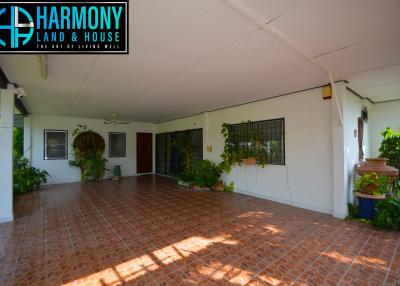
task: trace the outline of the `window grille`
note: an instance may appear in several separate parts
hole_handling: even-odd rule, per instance
[[[182,162],[182,157],[178,149],[174,147],[171,147],[174,140],[188,140],[192,143],[193,149],[193,160],[194,164],[198,161],[203,159],[203,138],[202,129],[194,129],[190,130],[180,131],[166,133],[156,134],[156,173],[169,176],[177,176],[181,172]]]
[[[272,165],[285,165],[285,122],[283,117],[278,119],[251,122],[247,122],[230,125],[229,131],[231,134],[233,148],[237,150],[239,147],[246,148],[250,148],[251,142],[257,141],[261,143],[262,147],[266,149],[268,155],[267,162]]]

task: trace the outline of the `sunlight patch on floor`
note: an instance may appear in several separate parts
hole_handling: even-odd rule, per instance
[[[94,285],[105,285],[112,286],[121,285],[122,283],[131,282],[147,274],[161,269],[171,264],[184,259],[191,255],[199,252],[216,243],[220,244],[235,245],[239,243],[230,236],[232,235],[227,235],[216,236],[211,238],[207,238],[196,236],[191,237],[152,252],[130,260],[78,279],[62,285],[68,286],[86,283],[84,281],[90,281],[92,286],[94,281],[98,281]],[[215,269],[208,271],[205,269],[199,269],[199,273],[213,279],[220,277],[223,273],[215,274]],[[241,269],[234,269],[235,272],[241,272]]]

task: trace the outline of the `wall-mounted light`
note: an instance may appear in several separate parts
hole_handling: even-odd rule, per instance
[[[330,84],[328,85],[323,87],[322,91],[323,95],[323,99],[325,100],[333,98],[332,97],[332,89]]]

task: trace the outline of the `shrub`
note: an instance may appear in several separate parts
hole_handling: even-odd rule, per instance
[[[14,188],[14,192],[16,195],[25,193],[39,189],[40,185],[47,182],[47,178],[49,175],[47,171],[40,170],[31,166],[28,159],[21,157],[17,157],[14,161],[14,170],[13,174]]]
[[[194,171],[193,176],[194,174],[194,184],[202,188],[207,187],[212,187],[216,185],[222,173],[222,171],[219,167],[219,166],[212,162],[208,160],[202,160],[197,162]]]
[[[194,179],[194,176],[193,171],[187,170],[186,169],[184,170],[179,174],[178,179],[186,183],[190,183],[189,184],[193,183]]]
[[[379,150],[380,152],[380,157],[389,159],[388,164],[398,169],[400,169],[400,131],[396,132],[392,129],[391,128],[387,128],[382,134],[384,138],[381,144],[381,146]]]
[[[372,223],[375,227],[380,228],[385,228],[389,229],[400,230],[400,198],[392,197],[386,200],[379,201],[376,206],[377,213],[376,217]]]

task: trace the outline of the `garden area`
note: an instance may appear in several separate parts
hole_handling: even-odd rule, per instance
[[[382,134],[383,138],[379,152],[380,152],[379,158],[367,159],[365,163],[360,163],[356,168],[357,177],[355,181],[354,188],[355,197],[357,198],[354,204],[348,203],[348,219],[354,219],[363,222],[369,223],[378,228],[400,230],[400,182],[399,178],[400,160],[400,131],[395,131],[388,127]]]

